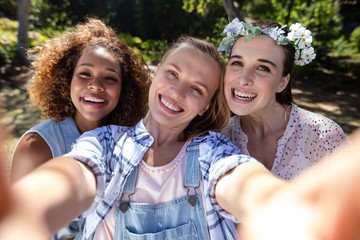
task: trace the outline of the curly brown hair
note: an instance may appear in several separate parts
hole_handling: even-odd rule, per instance
[[[76,109],[70,97],[70,86],[75,67],[85,48],[94,47],[103,47],[119,61],[122,76],[122,84],[120,98],[116,107],[110,114],[105,124],[114,124],[128,126],[133,125],[139,121],[146,113],[147,109],[147,101],[149,82],[149,70],[141,56],[137,54],[122,40],[118,38],[114,30],[104,24],[100,19],[90,18],[84,23],[77,24],[74,28],[68,29],[64,34],[51,38],[46,44],[33,48],[27,52],[35,58],[31,65],[34,70],[34,74],[28,85],[28,90],[30,101],[36,108],[40,109],[44,118],[50,118],[56,121],[61,121],[66,117],[72,117]]]

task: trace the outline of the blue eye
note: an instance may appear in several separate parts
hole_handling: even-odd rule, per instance
[[[266,66],[261,66],[257,68],[262,71],[270,72],[270,68],[269,68]]]

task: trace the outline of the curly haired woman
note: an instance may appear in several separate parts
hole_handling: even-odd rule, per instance
[[[32,66],[34,70],[34,75],[28,87],[29,96],[33,105],[39,109],[46,120],[26,131],[19,141],[14,152],[10,176],[11,181],[17,180],[51,158],[62,155],[70,151],[72,143],[84,132],[105,125],[112,124],[130,126],[135,124],[145,115],[148,89],[149,72],[142,58],[138,55],[123,41],[118,38],[113,30],[97,19],[89,19],[84,23],[79,24],[74,28],[70,29],[63,34],[51,39],[45,45],[36,47],[29,52],[35,56]]]

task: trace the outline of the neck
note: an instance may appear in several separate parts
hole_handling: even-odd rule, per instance
[[[248,136],[249,134],[259,136],[259,137],[281,132],[283,133],[285,130],[288,122],[291,109],[290,106],[283,106],[277,103],[271,110],[267,110],[249,115],[240,117],[240,123],[243,130]],[[266,108],[269,109],[271,108]]]
[[[147,130],[154,139],[154,145],[160,147],[168,145],[174,144],[185,141],[183,132],[184,128],[177,126],[165,125],[160,123],[154,119],[151,115],[151,113],[148,113],[144,119],[144,124]]]
[[[143,159],[148,165],[153,166],[162,166],[170,162],[174,159],[181,149],[185,142],[183,134],[183,128],[178,128],[165,125],[160,123],[153,118],[149,112],[144,119],[144,124],[147,130],[154,139],[154,143],[152,145],[146,153]]]
[[[81,134],[87,131],[92,130],[102,125],[103,124],[99,121],[90,121],[81,117],[79,117],[76,113],[73,117],[73,119],[78,129]]]

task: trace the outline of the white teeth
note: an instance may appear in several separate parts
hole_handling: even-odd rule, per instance
[[[234,90],[234,93],[235,97],[243,99],[252,99],[256,97],[256,94],[242,92],[237,90]]]
[[[181,108],[180,108],[176,106],[170,102],[163,98],[161,98],[161,102],[167,107],[173,111],[177,112],[181,111]]]
[[[98,103],[103,103],[106,101],[103,99],[101,99],[90,96],[85,96],[87,97],[84,97],[85,102],[86,101]]]

